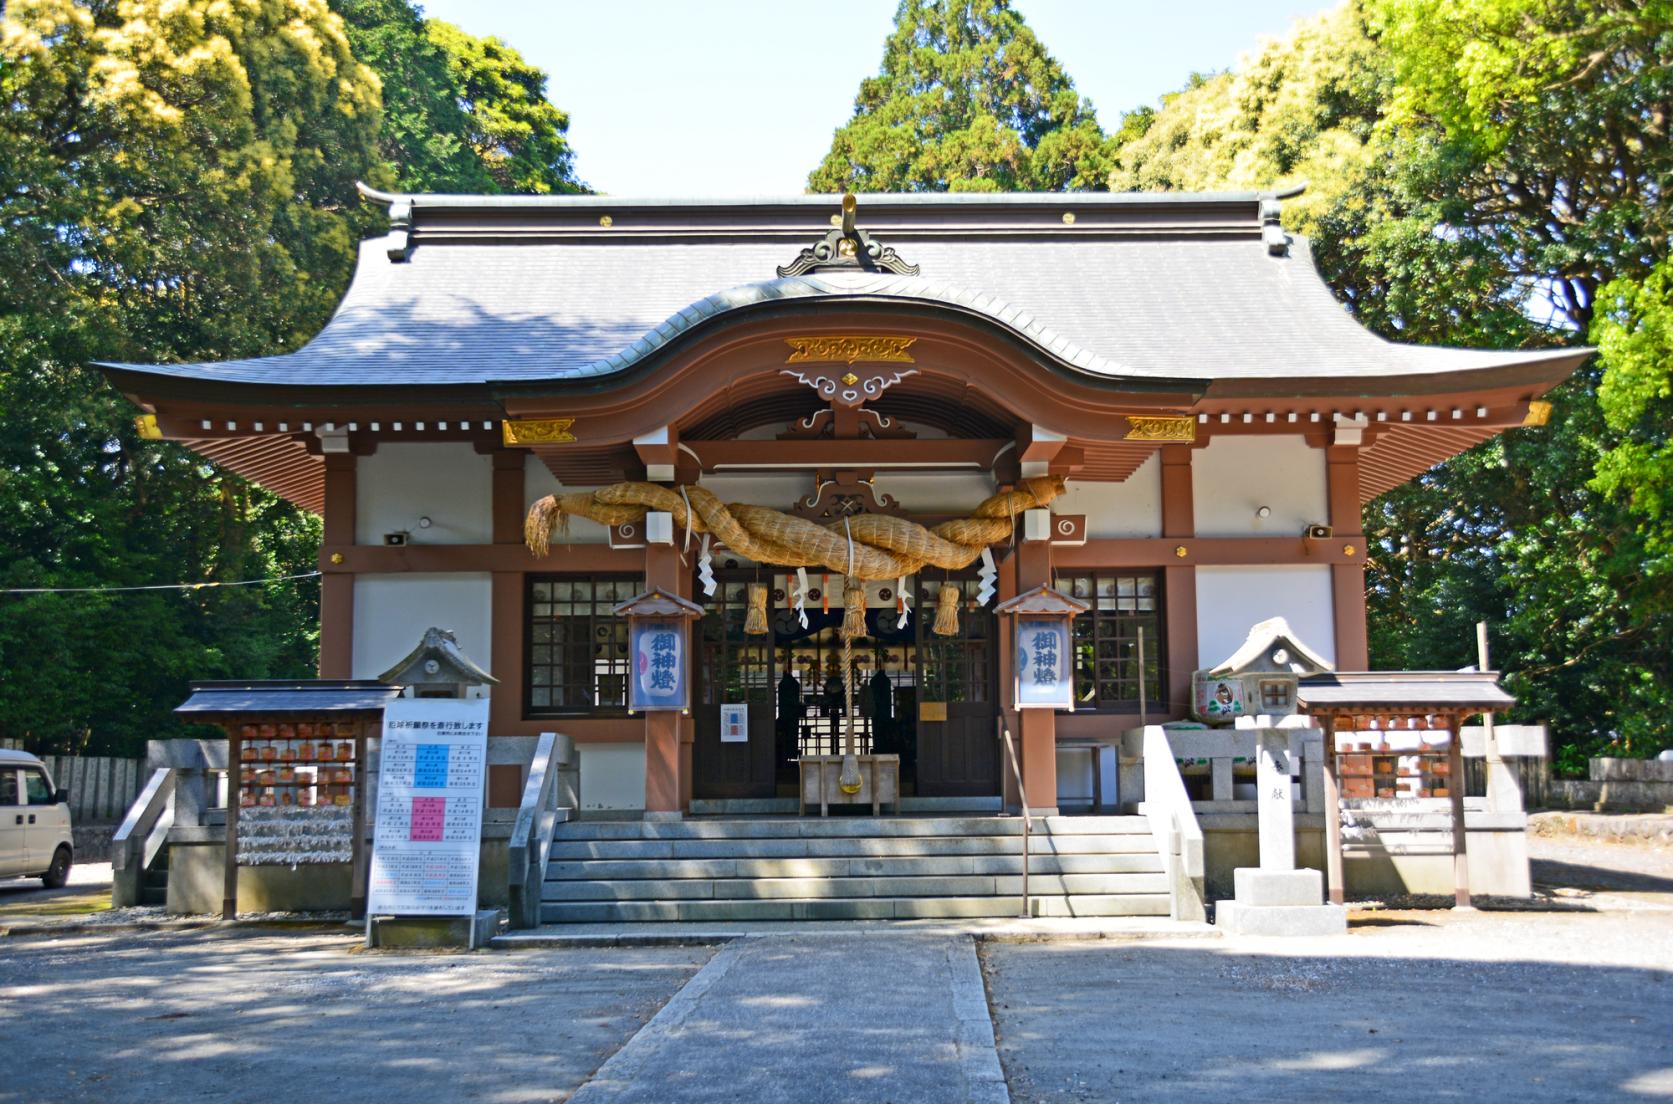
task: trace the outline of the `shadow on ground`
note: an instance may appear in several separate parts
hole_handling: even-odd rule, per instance
[[[1232,1099],[1313,1101],[1510,1100],[1533,1102],[1658,1099],[1673,1096],[1673,974],[1666,970],[1448,958],[1241,953],[1229,946],[1135,945],[1115,951],[1105,944],[986,945],[983,955],[1001,1055],[1015,1101],[1197,1102]]]

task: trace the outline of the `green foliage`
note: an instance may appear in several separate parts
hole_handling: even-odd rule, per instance
[[[871,191],[1030,191],[1103,190],[1108,171],[1106,138],[1091,106],[1007,0],[902,0],[878,76],[862,81],[851,120],[835,132],[829,153],[807,180],[810,192]]]
[[[1287,224],[1305,235],[1328,282],[1361,322],[1392,340],[1501,348],[1563,344],[1590,321],[1597,286],[1614,274],[1642,274],[1650,257],[1665,254],[1665,209],[1646,209],[1666,189],[1667,117],[1665,5],[1544,0],[1348,2],[1257,48],[1230,71],[1190,82],[1115,150],[1111,186],[1118,189],[1277,189],[1305,181],[1308,191],[1285,205]],[[1652,556],[1651,525],[1667,520],[1667,282],[1612,283],[1592,333],[1604,357],[1551,395],[1557,411],[1548,427],[1513,430],[1372,501],[1367,508],[1369,629],[1373,667],[1451,668],[1474,662],[1474,622],[1493,624],[1493,658],[1520,699],[1519,716],[1551,722],[1558,746],[1575,762],[1609,745],[1615,753],[1648,753],[1668,744],[1666,679],[1673,642],[1667,584],[1657,576],[1670,542]],[[1536,322],[1524,308],[1535,288],[1547,289],[1558,313],[1555,326]]]
[[[477,38],[448,23],[426,18],[407,0],[332,0],[332,6],[342,17],[355,56],[373,68],[382,78],[384,118],[379,145],[383,159],[394,167],[397,187],[402,190],[467,193],[573,193],[587,190],[573,176],[573,153],[567,141],[568,116],[545,99],[546,75],[498,39]]]
[[[277,353],[311,338],[334,308],[349,277],[357,242],[377,227],[378,213],[357,201],[354,180],[404,188],[574,190],[562,113],[538,101],[545,78],[506,48],[425,23],[405,0],[347,2],[348,26],[320,0],[121,0],[12,0],[0,23],[0,372],[0,588],[100,587],[273,578],[312,570],[321,536],[318,520],[169,443],[140,440],[130,406],[87,362],[216,359]],[[304,580],[251,587],[109,594],[0,594],[0,736],[42,747],[137,755],[147,740],[181,733],[170,713],[191,678],[310,676],[317,660],[318,581]]]

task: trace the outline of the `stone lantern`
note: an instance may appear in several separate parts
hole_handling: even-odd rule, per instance
[[[379,681],[385,684],[412,688],[412,697],[420,698],[465,699],[473,687],[497,685],[499,681],[465,655],[458,646],[454,633],[432,626],[427,630],[418,646],[408,655],[379,677]]]

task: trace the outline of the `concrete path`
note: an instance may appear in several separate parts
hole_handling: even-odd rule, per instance
[[[826,937],[764,936],[730,942],[574,1096],[572,1104],[686,1104],[792,1100],[802,1104],[890,1104],[1009,1104],[973,940],[967,936],[847,935]]]

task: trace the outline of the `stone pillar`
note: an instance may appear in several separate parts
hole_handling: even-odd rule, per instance
[[[686,717],[670,709],[645,713],[645,819],[677,819],[681,818],[683,797],[681,736]],[[689,597],[689,576],[681,564],[677,548],[670,543],[647,543],[645,558],[647,588],[659,587],[681,597]],[[695,643],[696,626],[687,626],[686,650],[687,676],[692,682],[692,701],[696,697],[693,647]]]
[[[328,453],[323,456],[325,471],[323,520],[324,528],[321,554],[323,575],[321,585],[319,674],[321,678],[344,679],[352,678],[354,619],[354,574],[338,568],[332,557],[342,557],[356,543],[356,456],[351,453]]]
[[[1297,749],[1291,747],[1291,730],[1263,727],[1256,729],[1258,820],[1260,867],[1265,870],[1290,870],[1295,868],[1295,844],[1291,779],[1294,772]]]
[[[1055,730],[1055,713],[1047,709],[1018,710],[1019,750],[1027,807],[1034,815],[1057,815],[1057,792]],[[1017,571],[1015,592],[1020,594],[1037,585],[1052,585],[1049,525],[1043,540],[1023,540],[1018,547],[1016,559]],[[1014,684],[1014,665],[1002,672],[1002,681],[1009,695]],[[1009,637],[1011,625],[1002,625],[1002,631]],[[1011,664],[1016,662],[1012,653]]]

